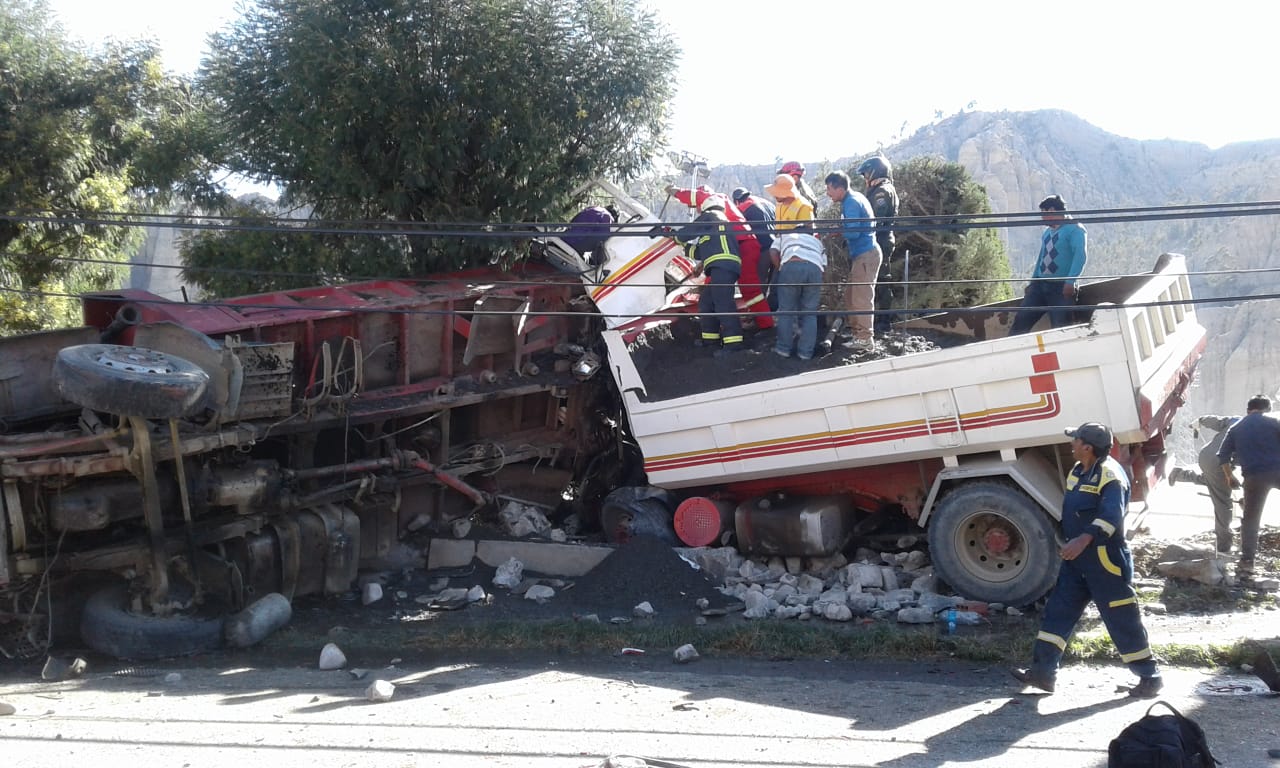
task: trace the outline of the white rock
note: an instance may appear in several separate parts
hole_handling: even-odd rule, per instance
[[[560,543],[567,542],[568,536],[566,532],[559,528],[553,528],[549,533],[549,537],[552,541]]]
[[[798,576],[794,574],[784,574],[779,580],[779,584],[783,586],[789,586],[797,589],[797,587],[799,580]]]
[[[457,539],[464,539],[470,532],[473,524],[469,518],[459,518],[452,521],[450,525],[452,534]]]
[[[347,662],[345,655],[337,645],[333,643],[328,643],[322,649],[319,659],[319,669],[324,670],[335,670],[343,668]]]
[[[903,535],[898,538],[896,542],[897,549],[908,549],[916,546],[919,540],[919,537],[914,535]]]
[[[551,525],[542,511],[535,507],[514,501],[509,501],[499,512],[500,519],[511,535],[520,538],[535,534],[543,534],[551,530]]]
[[[937,577],[931,573],[916,576],[916,578],[911,582],[911,589],[915,592],[920,594],[936,592],[937,586]]]
[[[790,598],[798,594],[794,586],[783,584],[777,588],[771,596],[772,599],[779,602],[784,603]]]
[[[551,586],[540,584],[536,584],[528,589],[524,595],[524,599],[533,600],[542,603],[556,595],[555,591]]]
[[[884,585],[881,567],[858,562],[855,566],[858,575],[857,580],[861,587],[874,588],[880,588]],[[852,583],[852,577],[849,582]]]
[[[816,599],[813,596],[801,594],[788,596],[783,602],[783,604],[789,606],[807,606]]]
[[[447,602],[469,598],[470,590],[458,587],[441,590],[434,598],[435,601]]]
[[[472,603],[482,601],[487,597],[487,593],[481,585],[474,585],[466,594],[468,601]]]
[[[183,678],[182,674],[177,672],[171,672],[167,674],[163,678],[164,683],[172,685],[182,682]]]
[[[825,604],[847,604],[848,596],[844,589],[840,588],[833,588],[822,593],[815,602],[815,604],[821,606]]]
[[[1006,614],[1010,616],[1022,616],[1023,612],[1017,608],[1013,606],[1008,606],[1005,610]]]
[[[396,591],[396,597],[401,600],[409,598],[408,592],[402,590]]]
[[[897,614],[897,621],[902,623],[915,624],[926,624],[934,622],[934,613],[927,608],[921,607],[911,607],[900,609]]]
[[[759,618],[767,615],[770,601],[762,592],[753,592],[749,591],[746,595],[743,601],[747,611],[752,611],[755,617]]]
[[[894,600],[886,600],[882,595],[877,602],[877,612],[893,613],[899,611],[902,607],[900,601]]]
[[[916,598],[916,594],[911,588],[902,588],[888,591],[883,599],[886,601],[896,601],[900,603],[907,603],[914,602]]]
[[[815,574],[830,574],[844,567],[848,564],[847,558],[840,552],[828,557],[814,557],[809,559],[808,566],[808,572]]]
[[[830,603],[825,606],[822,614],[827,620],[844,622],[852,619],[853,614],[848,605],[841,603]]]
[[[385,702],[391,700],[395,691],[395,685],[391,682],[379,679],[374,681],[366,688],[365,695],[366,699],[373,702]]]
[[[1223,561],[1216,558],[1192,559],[1158,563],[1156,567],[1158,572],[1166,577],[1192,580],[1209,585],[1217,585],[1226,582],[1226,570]]]
[[[367,676],[369,670],[361,668],[352,668],[348,670],[348,674],[355,680],[360,680]]]
[[[447,577],[440,577],[429,584],[429,591],[438,592],[444,589],[448,588],[450,579]]]
[[[649,601],[644,601],[633,607],[633,616],[640,618],[645,618],[652,617],[656,612]]]
[[[707,623],[707,618],[703,616],[696,616],[694,622],[696,626],[705,626]]]
[[[1156,615],[1163,615],[1167,614],[1167,607],[1161,603],[1149,603],[1144,606],[1145,613]]]
[[[822,580],[815,577],[809,574],[804,574],[799,577],[796,587],[800,593],[816,597],[822,594],[825,589],[825,585]]]
[[[699,655],[695,648],[692,644],[686,644],[675,649],[673,656],[675,663],[687,663],[698,659]]]
[[[379,601],[383,598],[383,589],[381,584],[376,582],[367,582],[362,589],[362,604],[366,606]]]
[[[788,605],[777,608],[773,613],[774,617],[780,619],[790,619],[799,617],[806,612],[806,607],[795,605]]]
[[[787,557],[785,560],[785,566],[788,574],[799,574],[803,569],[803,560],[799,557]]]
[[[705,610],[709,607],[710,603],[708,599],[704,597],[698,598],[695,602],[696,607],[701,610]]]
[[[902,564],[904,570],[911,571],[917,571],[929,565],[928,555],[922,550],[914,550],[908,553]]]
[[[931,592],[926,592],[919,595],[917,599],[917,603],[920,607],[925,608],[935,613],[944,609],[957,606],[963,600],[956,596],[946,596]]]
[[[430,515],[426,513],[419,513],[406,525],[407,529],[412,532],[418,531],[430,523],[432,519]]]
[[[511,589],[519,585],[523,579],[523,572],[524,564],[513,556],[497,568],[494,576],[492,582],[495,586]]]
[[[0,701],[0,716],[8,716],[16,713],[16,707],[8,702]]]
[[[883,589],[888,590],[894,590],[899,588],[898,573],[893,567],[885,566],[881,566],[882,576],[882,581]]]
[[[863,593],[850,596],[848,603],[850,609],[858,615],[864,615],[875,609],[877,604],[877,596]]]

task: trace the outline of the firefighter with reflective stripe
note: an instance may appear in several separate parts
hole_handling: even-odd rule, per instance
[[[674,234],[676,239],[685,245],[688,257],[697,263],[695,274],[705,273],[706,281],[700,292],[699,303],[701,330],[701,346],[721,341],[722,347],[714,352],[717,357],[741,350],[743,346],[743,337],[734,296],[734,285],[738,280],[743,267],[738,248],[738,240],[733,234],[724,210],[724,197],[709,196],[702,200],[700,215]]]
[[[1109,455],[1113,440],[1109,427],[1092,421],[1065,433],[1072,439],[1072,455],[1077,461],[1067,479],[1062,508],[1062,529],[1067,541],[1061,550],[1062,561],[1056,584],[1046,604],[1029,669],[1013,670],[1013,676],[1026,685],[1048,692],[1053,692],[1057,670],[1068,641],[1088,602],[1093,601],[1121,658],[1140,679],[1138,684],[1129,690],[1130,697],[1153,698],[1164,685],[1152,653],[1132,584],[1132,557],[1124,537],[1123,520],[1129,497],[1129,481],[1123,467]]]
[[[747,277],[739,286],[745,307],[755,314],[756,327],[760,329],[774,328],[774,321],[758,278],[762,250],[759,241],[753,233],[746,217],[726,196],[714,192],[710,187],[700,186],[695,189],[684,189],[668,186],[665,191],[681,203],[702,210],[709,198],[716,198],[716,203],[724,212],[724,218],[731,223],[742,265],[742,274]]]

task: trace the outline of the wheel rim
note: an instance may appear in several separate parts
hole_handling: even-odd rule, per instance
[[[138,373],[165,374],[173,373],[176,369],[167,356],[154,350],[135,347],[119,347],[111,346],[95,354],[95,362],[102,367]]]
[[[959,564],[970,574],[987,582],[1002,583],[1016,580],[1027,568],[1028,546],[1024,535],[1015,523],[1005,516],[989,511],[980,511],[967,516],[956,529],[954,550],[958,556]]]

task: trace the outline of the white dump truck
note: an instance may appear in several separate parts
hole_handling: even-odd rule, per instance
[[[1165,259],[1156,272],[1086,285],[1080,302],[1100,306],[1078,325],[1008,338],[1011,305],[918,318],[899,327],[928,334],[940,348],[901,356],[744,376],[729,371],[707,384],[677,388],[652,353],[659,342],[695,358],[671,336],[672,313],[688,318],[699,280],[673,240],[646,235],[658,218],[607,184],[629,232],[610,228],[582,254],[560,233],[537,241],[547,261],[507,272],[483,268],[411,281],[385,280],[283,291],[206,303],[174,302],[136,289],[85,295],[82,327],[0,338],[0,655],[34,657],[59,635],[78,632],[96,650],[133,659],[191,653],[222,642],[224,616],[275,592],[285,597],[349,591],[360,569],[403,566],[403,538],[510,497],[592,517],[610,534],[629,528],[627,518],[657,512],[665,525],[712,540],[732,530],[744,551],[784,555],[829,554],[888,520],[908,535],[927,535],[937,573],[964,596],[1020,605],[1045,593],[1056,569],[1057,515],[1069,459],[1063,429],[1091,419],[1111,424],[1139,501],[1162,471],[1164,440],[1206,340],[1193,308],[1182,258]]]
[[[1132,473],[1134,502],[1142,504],[1164,471],[1164,440],[1193,376],[1207,338],[1195,315],[1183,256],[1166,255],[1153,272],[1084,285],[1079,296],[1081,323],[1051,330],[1045,317],[1031,334],[1008,336],[1017,301],[922,317],[894,325],[897,331],[925,334],[939,343],[932,351],[809,370],[738,384],[727,370],[714,387],[667,397],[669,371],[651,363],[644,347],[633,342],[644,322],[627,319],[603,333],[609,371],[616,383],[650,486],[677,492],[664,503],[692,496],[711,500],[676,510],[736,529],[740,548],[767,554],[827,554],[845,543],[851,514],[899,513],[926,530],[936,572],[965,597],[1022,605],[1044,595],[1056,577],[1058,525],[1064,478],[1072,463],[1064,430],[1089,420],[1110,424],[1117,438],[1114,454]],[[580,269],[593,296],[605,285],[648,280],[632,294],[619,286],[596,301],[602,310],[643,316],[647,309],[636,305],[664,271],[688,287],[687,264],[661,258],[675,249],[670,240],[615,237],[603,244],[609,257],[594,271],[584,263]],[[606,512],[606,529],[625,524],[643,491]],[[657,221],[641,205],[610,186],[634,224]],[[650,294],[650,312],[672,309],[690,301],[683,286],[674,301]]]

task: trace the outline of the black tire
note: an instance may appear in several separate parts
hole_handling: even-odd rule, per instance
[[[989,480],[968,482],[949,492],[936,507],[928,524],[928,539],[935,572],[960,595],[976,600],[1022,606],[1032,603],[1048,592],[1056,580],[1059,563],[1057,530],[1053,521],[1029,496],[1010,484]]]
[[[104,344],[87,344],[60,349],[54,364],[53,381],[63,398],[77,405],[106,413],[156,419],[180,418],[195,413],[204,407],[207,400],[209,377],[205,371],[187,360],[150,349]]]
[[[93,650],[121,659],[142,661],[189,655],[216,649],[221,645],[225,616],[175,615],[164,617],[136,614],[130,611],[130,596],[126,584],[117,584],[98,591],[85,603],[80,630],[82,640]]]

